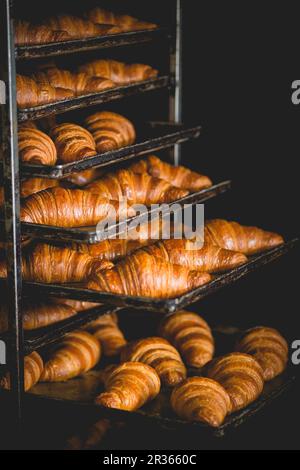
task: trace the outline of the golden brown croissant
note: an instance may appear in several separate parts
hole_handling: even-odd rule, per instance
[[[133,411],[141,407],[146,403],[156,397],[160,391],[160,380],[156,371],[151,367],[145,364],[137,362],[127,362],[115,367],[111,368],[105,380],[105,391],[95,398],[95,403],[107,407]]]
[[[281,334],[275,329],[267,327],[257,327],[246,331],[241,338],[236,346],[236,350],[245,353],[253,355],[262,368],[265,382],[272,379],[283,372],[286,366],[288,359],[288,344]]]
[[[25,198],[33,194],[37,193],[46,189],[53,188],[59,186],[59,181],[57,180],[52,179],[48,178],[28,178],[30,179],[22,180],[21,183],[21,190],[20,194],[22,198]]]
[[[51,299],[53,303],[65,305],[70,307],[78,312],[79,312],[91,309],[100,306],[100,304],[91,302],[76,300],[72,299],[58,298],[54,298],[54,297]]]
[[[78,189],[67,189],[58,187],[34,194],[23,202],[20,213],[20,219],[24,222],[49,225],[63,227],[75,227],[97,225],[100,221],[115,215],[118,217],[126,216],[130,217],[135,215],[134,209],[118,202],[106,199],[98,195],[94,192]]]
[[[197,242],[192,240],[178,239],[171,239],[169,240],[163,240],[149,246],[145,249],[155,257],[159,257],[168,262],[185,266],[191,269],[196,270],[206,271],[211,273],[229,270],[246,262],[247,260],[246,256],[241,253],[228,250],[211,245],[206,245],[201,248],[197,248]]]
[[[187,379],[176,387],[172,392],[171,399],[171,405],[175,413],[181,418],[190,421],[199,421],[214,427],[220,426],[223,422],[226,416],[230,411],[231,407],[230,398],[227,392],[219,383],[214,380],[202,377],[192,377]]]
[[[57,30],[53,30],[48,27],[44,25],[34,25],[26,21],[18,20],[15,23],[15,44],[21,46],[21,45],[42,44],[53,42],[65,41],[71,39],[69,35],[66,31]]]
[[[106,78],[119,85],[124,85],[157,77],[158,71],[147,65],[138,63],[134,64],[128,64],[114,60],[100,59],[93,61],[85,64],[79,67],[80,72],[84,72],[90,76]]]
[[[34,248],[27,251],[22,257],[22,272],[23,280],[28,281],[32,281],[46,283],[69,283],[86,281],[93,272],[107,267],[107,262],[97,260],[85,254],[82,254],[68,248],[54,246],[42,243],[38,243]],[[0,277],[5,278],[7,274],[6,260],[0,260]]]
[[[55,146],[52,140],[49,136],[42,132],[36,129],[32,128],[20,128],[18,134],[19,154],[22,162],[34,164],[49,165],[54,165],[57,160],[57,154]]]
[[[96,155],[96,149],[95,142],[92,135],[85,129],[79,125],[67,123],[63,123],[55,127],[51,130],[51,136],[53,139],[57,152],[59,160],[64,163],[74,162],[78,160]]]
[[[157,25],[152,23],[139,20],[129,15],[124,15],[116,14],[112,12],[99,7],[97,7],[86,13],[89,20],[95,23],[102,24],[109,24],[116,25],[120,27],[122,31],[130,31],[152,29],[157,28]]]
[[[125,239],[107,239],[98,243],[92,244],[79,244],[73,243],[72,248],[79,252],[88,254],[94,258],[96,258],[100,260],[104,259],[110,261],[116,260],[130,254],[134,251],[144,246],[148,241]]]
[[[179,351],[187,365],[193,367],[201,367],[213,358],[214,350],[214,341],[210,327],[203,318],[196,314],[188,311],[183,310],[166,317],[162,321],[159,328],[159,334],[173,344]]]
[[[184,267],[167,263],[150,255],[141,248],[118,262],[114,268],[104,270],[102,273],[94,273],[87,284],[89,289],[117,294],[146,297],[161,298],[167,298],[176,296],[200,286],[210,281],[210,274],[197,271],[192,271]]]
[[[103,354],[108,357],[118,355],[123,347],[127,342],[123,334],[118,325],[118,316],[114,313],[101,315],[98,319],[91,322],[84,328],[95,336],[99,341],[102,347]]]
[[[75,185],[79,187],[82,187],[94,181],[99,178],[103,174],[103,170],[97,168],[94,168],[86,170],[76,173],[72,174],[64,180]]]
[[[205,225],[205,230],[204,235],[206,244],[211,244],[226,249],[231,250],[250,255],[279,245],[285,242],[279,234],[266,231],[256,227],[243,226],[236,222],[231,222],[220,219],[214,219],[209,221]]]
[[[120,29],[118,26],[106,24],[99,25],[75,16],[62,14],[55,17],[49,18],[46,20],[45,24],[53,30],[62,30],[67,32],[69,36],[73,39],[93,37],[102,35],[119,33]]]
[[[162,385],[172,387],[183,381],[186,377],[187,371],[177,350],[165,339],[157,337],[151,337],[135,341],[123,349],[121,353],[121,362],[126,362],[130,361],[137,362],[141,362],[154,368],[160,378]]]
[[[49,66],[37,71],[31,77],[38,83],[51,85],[53,87],[71,90],[76,96],[89,93],[100,92],[116,86],[112,81],[105,78],[97,77],[92,77],[84,72],[78,73],[73,73],[67,70],[60,69],[53,65]]]
[[[97,194],[102,197],[115,200],[121,200],[125,198],[130,204],[143,204],[148,205],[160,203],[168,203],[174,201],[187,195],[187,191],[173,186],[167,182],[151,176],[146,173],[142,174],[136,174],[124,168],[113,173],[109,173],[87,186],[87,189]]]
[[[24,357],[24,390],[27,391],[31,389],[39,380],[41,376],[44,366],[43,361],[40,355],[35,351],[29,355]],[[11,385],[10,382],[10,374],[8,373],[0,379],[0,388],[4,389],[9,390]]]
[[[251,355],[235,352],[215,359],[206,365],[204,375],[217,381],[222,385],[230,396],[231,404],[231,412],[233,412],[243,408],[258,398],[262,391],[264,385],[263,370],[257,361]]]
[[[125,117],[115,113],[103,111],[93,114],[86,118],[85,123],[86,126],[93,136],[96,143],[96,148],[99,153],[110,151],[126,146],[131,145],[135,140],[136,136],[133,124],[127,119]]]
[[[53,102],[63,100],[74,96],[74,93],[70,90],[62,88],[53,88],[50,84],[44,83],[38,83],[34,80],[32,78],[20,75],[17,75],[16,79],[17,93],[17,103],[20,108],[32,107]]]
[[[213,184],[210,178],[204,175],[194,172],[183,166],[174,166],[161,160],[157,157],[153,155],[149,155],[146,159],[130,165],[130,169],[136,173],[142,173],[147,172],[151,175],[167,181],[177,187],[191,191],[198,191],[209,187]]]
[[[77,311],[73,308],[67,305],[54,303],[55,302],[42,302],[36,303],[28,302],[23,306],[22,312],[23,326],[24,330],[32,330],[44,327],[64,320],[73,316],[77,314]]]
[[[53,352],[49,356],[45,362],[44,369],[40,380],[46,382],[56,382],[65,381],[86,372],[94,367],[99,362],[101,355],[101,347],[99,341],[87,332],[79,330],[67,334],[63,339],[61,343],[57,345]]]

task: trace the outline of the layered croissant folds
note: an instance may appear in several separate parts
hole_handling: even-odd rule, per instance
[[[142,30],[153,29],[157,27],[157,25],[149,22],[142,21],[136,18],[129,15],[123,14],[118,14],[99,7],[96,7],[88,12],[86,16],[89,20],[99,24],[109,24],[118,26],[122,31],[129,31]]]
[[[45,283],[68,283],[86,281],[92,273],[96,272],[100,269],[108,267],[109,263],[97,260],[85,254],[77,252],[66,247],[57,247],[57,246],[39,243],[33,249],[29,249],[22,255],[22,275],[24,280]],[[7,273],[6,260],[0,260],[0,277],[6,277]]]
[[[247,354],[234,352],[213,360],[205,366],[205,375],[210,378],[215,380],[223,386],[229,395],[231,403],[231,413],[245,407],[250,403],[257,399],[261,393],[264,385],[263,370],[257,361],[251,356]]]
[[[186,377],[186,369],[178,352],[167,340],[157,337],[151,337],[144,339],[138,340],[130,344],[122,350],[121,357],[121,361],[125,362],[129,361],[140,362],[147,364],[155,369],[159,376],[162,384],[170,387],[174,386],[183,381]]]
[[[159,327],[159,334],[171,342],[178,350],[182,356],[186,364],[192,367],[201,367],[213,358],[214,350],[214,341],[210,327],[205,321],[205,320],[195,313],[187,311],[180,311],[165,318],[162,321]]]
[[[80,189],[69,189],[58,187],[34,194],[23,202],[20,213],[20,219],[24,222],[57,226],[62,227],[76,227],[97,225],[101,220],[117,217],[118,219],[122,217],[130,217],[135,215],[134,209],[117,201],[109,200],[98,194],[94,191],[88,191]]]
[[[97,319],[89,323],[85,328],[89,332],[94,335],[95,338],[97,338],[101,345],[102,349],[104,355],[109,357],[118,355],[122,349],[127,343],[122,332],[118,326],[118,316],[114,313],[106,314],[101,316]]]
[[[95,398],[95,403],[105,407],[121,409],[129,411],[133,411],[139,408],[157,396],[160,390],[160,380],[156,371],[151,367],[146,364],[138,362],[126,362],[118,366],[109,368],[105,380],[105,391]]]
[[[240,339],[236,346],[236,350],[245,353],[253,355],[254,357],[260,365],[263,371],[264,380],[268,381],[282,373],[286,366],[288,358],[288,344],[281,334],[275,329],[268,327],[256,327],[245,332]]]
[[[181,418],[190,421],[199,421],[214,427],[220,426],[231,409],[230,397],[224,388],[216,381],[208,378],[200,377],[192,377],[187,379],[173,390],[171,397],[171,405],[175,413]]]
[[[75,331],[74,332],[67,334],[45,361],[44,369],[40,379],[41,381],[52,382],[57,382],[64,381],[77,376],[89,370],[95,366],[100,359],[101,353],[101,347],[99,341],[86,331]]]
[[[153,176],[167,181],[171,183],[175,186],[184,189],[194,192],[210,187],[213,184],[209,177],[192,171],[184,166],[174,166],[163,161],[154,155],[151,155],[145,159],[131,165],[130,166],[131,170],[136,173],[142,173],[146,172]]]
[[[24,390],[27,391],[31,389],[40,379],[43,369],[44,365],[41,357],[38,353],[34,351],[29,355],[24,357]],[[9,373],[0,378],[0,388],[4,389],[9,390],[11,386]]]
[[[210,274],[197,271],[192,271],[185,267],[165,262],[159,258],[155,258],[142,249],[133,253],[129,256],[117,263],[115,267],[93,274],[87,284],[89,289],[126,295],[159,298],[166,298],[176,296],[200,286],[210,281]]]

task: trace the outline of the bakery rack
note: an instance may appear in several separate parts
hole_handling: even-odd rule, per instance
[[[224,274],[215,276],[211,283],[174,299],[160,300],[137,298],[94,292],[72,286],[48,285],[31,282],[22,282],[21,267],[21,236],[31,236],[38,239],[65,242],[75,241],[93,243],[100,239],[95,227],[80,229],[64,229],[20,222],[20,179],[26,177],[38,177],[60,179],[68,175],[93,167],[105,167],[156,151],[171,148],[174,165],[181,160],[181,143],[199,137],[202,131],[201,126],[195,125],[187,126],[182,124],[182,0],[173,0],[169,2],[172,9],[172,27],[160,27],[155,30],[124,33],[83,40],[76,40],[38,46],[15,47],[13,27],[14,7],[19,0],[1,0],[0,5],[0,90],[3,174],[5,198],[4,213],[0,222],[0,234],[6,239],[7,280],[0,280],[0,286],[6,292],[8,309],[9,331],[6,336],[8,364],[11,375],[11,392],[1,393],[1,397],[9,396],[15,423],[19,426],[22,420],[23,405],[28,398],[23,392],[23,356],[32,351],[44,347],[58,340],[66,333],[105,313],[126,307],[170,313],[191,304],[225,286],[231,284],[252,271],[284,254],[295,245],[296,239],[260,255],[252,257],[247,263]],[[140,134],[140,142],[119,150],[88,158],[78,162],[50,167],[46,166],[19,164],[17,132],[19,122],[72,111],[123,99],[155,92],[164,89],[168,94],[168,122],[147,123]],[[98,50],[126,47],[151,43],[159,45],[161,41],[167,41],[169,53],[169,73],[147,81],[73,99],[28,109],[17,109],[16,96],[16,63],[26,61]],[[52,295],[98,302],[104,304],[58,324],[24,335],[22,325],[22,296],[39,296]],[[230,181],[226,180],[215,184],[210,188],[188,196],[178,201],[180,206],[203,202],[224,192],[230,188]],[[107,228],[108,234],[125,230],[129,220]],[[131,414],[132,419],[141,417],[143,412]],[[118,413],[113,410],[105,410],[112,416]],[[86,409],[96,410],[94,406],[86,405]],[[148,211],[144,216],[149,217],[152,213]]]

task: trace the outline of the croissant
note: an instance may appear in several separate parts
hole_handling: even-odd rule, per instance
[[[72,174],[66,178],[66,181],[80,187],[84,186],[92,182],[102,176],[103,172],[101,169],[96,168],[92,168],[92,169],[85,170],[77,173]]]
[[[44,24],[54,30],[62,30],[67,32],[72,39],[76,39],[85,38],[118,33],[120,32],[120,28],[117,26],[108,24],[104,24],[100,25],[92,23],[91,21],[70,15],[64,15],[62,14],[55,17],[48,18]]]
[[[133,124],[127,119],[125,117],[115,113],[105,111],[96,113],[86,118],[85,123],[86,126],[93,136],[96,143],[96,148],[99,153],[102,153],[114,150],[134,143],[136,136]]]
[[[91,302],[75,300],[74,299],[56,298],[52,298],[52,302],[59,304],[65,305],[70,307],[78,312],[79,312],[91,309],[100,306],[100,304]]]
[[[215,219],[207,222],[204,231],[205,243],[214,245],[226,249],[231,250],[250,255],[257,253],[284,243],[283,238],[278,234],[262,230],[262,229],[255,227],[242,226],[236,222],[231,222],[220,219]]]
[[[34,351],[31,354],[24,357],[24,390],[25,392],[31,389],[39,380],[41,376],[44,366],[43,361],[41,357],[38,353]],[[10,390],[11,386],[10,379],[10,374],[8,373],[0,379],[0,389]]]
[[[23,280],[28,281],[32,281],[44,283],[65,283],[80,282],[88,279],[92,272],[107,267],[107,262],[98,261],[85,254],[82,254],[68,248],[52,246],[47,244],[39,243],[32,249],[23,254],[22,259],[22,272]],[[0,260],[0,279],[7,276],[6,260]]]
[[[47,326],[64,320],[73,316],[77,314],[77,311],[73,308],[67,305],[61,304],[57,304],[53,302],[43,302],[35,303],[29,302],[23,307],[22,312],[23,326],[24,330],[33,330]]]
[[[65,31],[57,30],[53,30],[46,26],[42,25],[34,25],[26,21],[16,20],[15,23],[15,45],[22,46],[20,45],[43,44],[53,42],[65,41],[70,39],[69,34]]]
[[[90,76],[106,78],[119,85],[124,85],[157,77],[158,71],[152,68],[151,66],[137,63],[133,64],[128,64],[114,60],[100,59],[93,61],[85,64],[79,67],[79,71],[84,72]]]
[[[56,88],[62,88],[70,90],[77,96],[87,93],[100,92],[116,86],[113,81],[100,77],[92,77],[85,73],[73,73],[67,70],[60,69],[53,65],[49,66],[37,71],[31,76],[39,83],[45,83]]]
[[[111,368],[105,380],[105,391],[96,397],[95,403],[104,407],[121,409],[129,411],[133,411],[141,407],[146,403],[156,397],[160,391],[160,380],[156,371],[151,367],[145,364],[138,362],[127,362],[115,367]]]
[[[18,124],[18,128],[19,130],[22,129],[38,129],[36,122],[32,121],[25,121],[23,122],[22,122]]]
[[[123,347],[127,343],[122,332],[118,326],[118,319],[115,313],[101,315],[98,319],[91,322],[84,328],[95,336],[99,341],[102,347],[104,355],[109,357],[113,356],[118,355]]]
[[[159,298],[167,298],[175,296],[196,288],[210,281],[210,274],[197,271],[192,271],[184,267],[167,263],[150,255],[141,248],[117,263],[115,267],[93,274],[87,284],[89,289],[117,294],[146,297]]]
[[[209,187],[212,185],[212,181],[207,176],[194,172],[183,166],[174,166],[161,160],[157,156],[151,155],[146,159],[130,165],[131,170],[137,173],[142,173],[147,172],[152,176],[165,180],[173,184],[174,186],[191,191],[198,191]]]
[[[37,193],[46,189],[53,188],[59,186],[59,181],[57,180],[52,179],[48,178],[28,178],[30,179],[22,180],[20,194],[22,198],[26,198],[31,195]]]
[[[16,75],[17,99],[17,103],[20,108],[32,107],[36,106],[66,99],[74,96],[74,93],[70,90],[62,88],[55,88],[50,85],[46,83],[38,83],[34,80],[32,78],[20,75]]]
[[[85,129],[78,125],[74,124],[65,123],[54,127],[51,131],[51,136],[53,139],[57,152],[59,160],[64,163],[72,162],[95,155],[96,155],[96,151],[95,142],[92,135]]]
[[[272,328],[266,327],[257,327],[249,330],[244,333],[236,346],[236,350],[245,353],[253,355],[262,368],[263,372],[264,380],[267,381],[271,380],[275,377],[283,372],[286,366],[288,359],[288,346],[286,341],[278,331]]]
[[[174,201],[187,195],[188,191],[176,188],[167,182],[151,176],[146,173],[142,174],[136,174],[128,170],[122,169],[112,173],[108,173],[98,180],[87,186],[88,190],[97,194],[102,197],[115,200],[121,200],[125,198],[130,204],[143,204],[148,205],[160,203],[168,203]]]
[[[171,406],[175,413],[181,418],[190,421],[199,421],[214,427],[220,426],[231,409],[230,397],[224,388],[219,383],[214,380],[202,377],[192,377],[185,380],[173,389],[171,396]]]
[[[230,396],[231,404],[231,412],[233,412],[243,408],[258,398],[262,391],[264,385],[263,370],[257,361],[251,355],[234,352],[213,360],[206,365],[204,375],[219,382],[225,389]]]
[[[247,260],[246,256],[241,253],[231,251],[211,245],[206,245],[201,248],[197,248],[197,242],[192,240],[178,239],[171,239],[169,240],[162,240],[146,248],[149,253],[155,257],[158,257],[170,263],[182,265],[194,270],[198,270],[210,272],[217,272],[229,270],[246,262]]]
[[[188,311],[183,310],[164,318],[159,327],[159,334],[173,344],[178,350],[182,356],[186,364],[189,366],[198,368],[203,366],[212,359],[214,352],[214,341],[210,327],[203,318],[196,314]]]
[[[130,31],[152,29],[157,28],[157,25],[152,23],[138,20],[138,19],[128,15],[118,15],[114,13],[99,7],[97,7],[86,13],[89,20],[99,24],[109,24],[116,25],[120,27],[122,31]]]
[[[134,209],[118,202],[105,199],[93,192],[79,189],[68,189],[57,187],[37,193],[28,198],[23,202],[20,213],[21,220],[25,222],[63,227],[75,227],[97,225],[100,221],[115,215],[120,218],[123,217],[130,217],[136,214]]]
[[[49,136],[42,132],[36,129],[32,128],[20,128],[18,134],[18,139],[19,151],[20,157],[22,162],[34,164],[49,165],[55,165],[57,158],[57,154],[55,146],[53,142]]]
[[[165,339],[157,337],[149,337],[149,338],[138,340],[130,344],[121,351],[121,362],[126,362],[130,361],[137,362],[141,362],[154,368],[160,378],[162,384],[169,387],[172,387],[182,382],[186,377],[187,371],[177,350]]]
[[[99,341],[87,332],[78,330],[67,334],[62,341],[49,356],[45,362],[44,369],[42,374],[40,380],[46,382],[58,382],[67,380],[75,377],[91,369],[99,362],[101,355],[101,347]]]

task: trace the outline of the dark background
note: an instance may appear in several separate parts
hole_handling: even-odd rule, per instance
[[[205,209],[207,217],[222,217],[280,232],[288,239],[299,234],[298,183],[298,170],[300,108],[291,104],[291,82],[300,78],[298,51],[299,27],[297,23],[298,12],[291,2],[277,6],[273,3],[263,6],[262,2],[253,2],[249,5],[238,2],[199,2],[183,0],[184,29],[183,34],[183,119],[203,124],[203,134],[198,141],[183,146],[183,162],[217,180],[230,178],[234,182],[231,193],[208,202]],[[299,282],[297,271],[300,250],[295,250],[282,259],[259,270],[234,285],[219,292],[191,308],[205,317],[211,325],[234,325],[242,328],[262,324],[279,328],[289,340],[300,339],[298,288]],[[108,445],[115,448],[168,449],[215,449],[219,448],[236,449],[300,448],[297,428],[300,417],[299,389],[295,388],[266,410],[223,440],[203,443],[201,436],[185,433],[170,433],[148,427],[137,430],[133,428],[120,436],[114,435]],[[127,102],[111,105],[115,109],[125,109],[128,115],[156,117],[165,113],[164,102],[153,98],[132,101],[129,109]],[[139,16],[168,23],[172,18],[167,2],[153,2],[149,5],[144,2],[128,2],[128,11]],[[164,67],[162,52],[157,48],[147,50],[153,65]],[[145,56],[147,49],[133,48],[131,59]],[[117,57],[126,57],[129,49],[115,52]],[[55,434],[51,426],[48,430],[50,443]],[[124,2],[114,2],[118,6],[124,7]],[[72,6],[78,5],[82,2],[72,2]],[[30,17],[33,10],[26,10]]]

